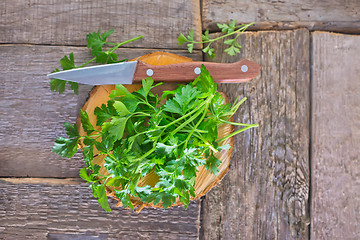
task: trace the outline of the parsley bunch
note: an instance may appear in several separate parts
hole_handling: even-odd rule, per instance
[[[256,128],[257,124],[245,124],[228,121],[246,99],[237,100],[232,104],[225,104],[225,100],[217,90],[217,86],[203,64],[199,77],[187,85],[181,85],[173,91],[164,91],[162,97],[166,102],[162,104],[159,96],[152,93],[152,89],[162,83],[153,86],[154,80],[150,77],[143,80],[141,89],[131,93],[121,84],[116,85],[116,89],[111,92],[109,101],[101,106],[96,108],[94,113],[97,117],[96,125],[101,126],[101,131],[97,131],[91,124],[86,112],[81,111],[80,115],[82,126],[87,135],[80,137],[75,124],[64,123],[68,138],[59,137],[55,142],[53,151],[64,157],[72,157],[75,153],[80,140],[83,144],[83,156],[87,166],[80,171],[80,176],[90,184],[93,194],[106,211],[111,211],[105,189],[112,189],[125,208],[135,209],[130,198],[137,198],[144,202],[156,204],[161,203],[165,210],[178,200],[187,207],[191,197],[195,197],[194,185],[198,167],[204,165],[213,174],[218,175],[218,167],[222,162],[213,154],[224,149],[229,149],[230,145],[221,145],[224,140],[252,127]],[[219,140],[217,128],[223,123],[244,127]],[[107,170],[108,175],[99,174],[100,166],[92,163],[95,148],[102,154],[106,156],[104,166]],[[139,183],[143,177],[152,171],[156,173],[159,180],[155,185],[144,185]]]
[[[235,38],[225,40],[223,44],[230,45],[223,51],[232,56],[233,56],[240,52],[241,46],[238,44],[237,39],[247,28],[254,23],[236,25],[236,20],[234,20],[228,24],[222,24],[218,23],[217,25],[224,35],[213,39],[210,38],[208,29],[202,36],[202,41],[194,41],[194,31],[192,28],[187,36],[181,33],[178,38],[178,45],[187,44],[188,50],[191,54],[195,44],[206,44],[206,47],[202,49],[203,52],[209,54],[207,55],[211,58],[215,57],[214,48],[211,48],[211,44],[214,42],[226,37],[236,34]]]
[[[91,51],[91,55],[94,56],[92,59],[81,65],[77,67],[75,65],[74,54],[70,52],[69,56],[65,55],[60,61],[61,66],[63,70],[68,70],[76,68],[80,68],[84,67],[90,63],[94,61],[97,63],[106,64],[122,62],[128,59],[118,59],[118,55],[114,51],[118,48],[123,45],[142,38],[142,35],[120,43],[115,43],[107,42],[107,38],[114,33],[113,29],[101,34],[99,30],[95,32],[87,34],[86,38],[87,42],[87,46]],[[61,94],[65,91],[65,86],[67,82],[77,95],[78,93],[78,83],[59,79],[51,79],[50,84],[51,91],[55,91]],[[103,50],[104,45],[109,45],[114,47],[107,50]],[[60,70],[58,68],[51,72],[59,72]]]

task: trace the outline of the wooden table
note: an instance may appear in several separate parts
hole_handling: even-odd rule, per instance
[[[330,0],[320,2],[274,1],[190,1],[182,0],[122,1],[35,1],[5,0],[0,3],[0,195],[0,239],[309,239],[360,239],[360,53],[360,1],[352,0],[341,3]],[[260,127],[237,136],[229,172],[220,184],[199,201],[192,202],[187,211],[182,207],[175,207],[168,210],[145,209],[139,214],[120,208],[110,213],[104,212],[92,196],[86,184],[77,175],[84,164],[79,153],[71,159],[62,159],[51,152],[54,138],[64,135],[62,122],[75,122],[78,112],[91,90],[91,86],[80,86],[80,95],[76,96],[69,90],[61,95],[51,92],[46,73],[59,66],[58,60],[64,55],[74,52],[78,64],[91,57],[86,48],[85,34],[99,29],[103,31],[114,28],[113,41],[123,41],[143,34],[143,39],[128,45],[119,51],[123,58],[132,58],[160,50],[187,56],[197,60],[233,62],[245,57],[262,65],[261,75],[246,84],[219,85],[232,101],[238,96],[246,96],[248,100],[235,116],[235,121],[259,123]],[[204,58],[198,45],[190,55],[183,46],[176,45],[179,32],[187,33],[190,28],[195,29],[195,38],[200,39],[201,31],[208,29],[216,32],[216,22],[225,22],[231,19],[257,23],[238,40],[243,47],[239,56],[231,57],[222,53],[226,46],[220,42],[215,45],[216,59]]]

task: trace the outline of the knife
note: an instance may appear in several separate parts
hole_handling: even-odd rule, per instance
[[[257,75],[260,71],[260,65],[247,59],[243,59],[237,62],[233,63],[194,62],[179,63],[166,65],[153,65],[145,63],[141,61],[135,61],[101,65],[68,70],[53,73],[46,75],[50,78],[60,79],[84,84],[95,85],[126,84],[132,84],[141,83],[142,79],[149,77],[153,78],[155,82],[171,82],[176,83],[193,81],[201,72],[201,66],[203,63],[216,82],[221,83],[236,83],[249,81]]]

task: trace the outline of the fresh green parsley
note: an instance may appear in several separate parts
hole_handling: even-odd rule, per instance
[[[219,151],[230,148],[230,145],[222,145],[222,141],[249,128],[256,127],[258,124],[246,124],[230,122],[229,120],[246,98],[236,100],[233,104],[227,103],[217,90],[217,85],[213,80],[206,68],[202,66],[200,76],[188,85],[181,85],[173,91],[164,91],[162,97],[152,93],[152,89],[161,84],[154,85],[153,78],[144,79],[140,90],[130,93],[122,84],[116,85],[116,89],[111,92],[109,101],[101,106],[96,108],[94,113],[97,117],[97,125],[101,127],[101,131],[97,131],[91,124],[86,112],[80,112],[81,122],[87,136],[80,136],[75,125],[64,123],[68,138],[60,137],[55,141],[53,151],[61,156],[70,158],[75,154],[78,142],[82,141],[85,146],[82,150],[86,166],[80,172],[80,177],[90,184],[94,197],[98,198],[99,204],[107,211],[111,211],[106,193],[106,188],[114,188],[115,195],[122,202],[123,207],[134,209],[130,197],[135,197],[146,203],[151,203],[155,205],[159,203],[166,209],[178,200],[187,208],[191,197],[195,197],[194,183],[199,167],[203,165],[215,175],[219,173],[218,167],[222,162],[213,154]],[[223,123],[241,126],[242,128],[222,139],[218,139],[217,128]],[[108,175],[103,175],[99,173],[100,166],[93,164],[93,154],[95,147],[105,158],[104,167],[108,170]],[[154,185],[139,186],[139,180],[153,170],[159,177],[159,181]],[[161,98],[166,100],[165,104],[160,103]],[[96,43],[94,48],[99,48],[101,44]]]
[[[87,42],[87,47],[91,50],[91,54],[93,58],[85,63],[79,66],[75,66],[74,54],[70,52],[69,56],[65,55],[60,61],[60,64],[63,70],[68,70],[76,68],[81,68],[86,66],[94,61],[101,64],[108,64],[122,62],[128,59],[118,59],[118,55],[114,51],[118,48],[123,45],[142,38],[142,35],[120,43],[112,43],[107,41],[107,39],[110,35],[114,33],[113,29],[101,34],[100,31],[95,32],[87,34],[86,38]],[[50,79],[50,89],[59,93],[60,94],[64,92],[67,84],[69,84],[74,93],[78,95],[78,83],[59,79]],[[107,50],[102,49],[104,46],[114,46],[109,49]],[[56,69],[51,72],[58,72],[62,70]]]
[[[181,33],[178,38],[178,45],[186,44],[189,52],[192,53],[194,48],[194,44],[205,44],[205,47],[201,50],[205,53],[211,58],[215,57],[214,48],[210,47],[212,43],[219,40],[230,36],[235,34],[235,38],[225,40],[224,43],[229,46],[223,51],[232,56],[233,56],[240,52],[241,46],[238,44],[237,39],[247,28],[254,23],[236,25],[236,20],[234,20],[228,24],[222,24],[218,23],[217,25],[224,35],[213,39],[210,38],[209,31],[205,31],[202,35],[202,41],[194,41],[194,31],[192,28],[187,36]]]

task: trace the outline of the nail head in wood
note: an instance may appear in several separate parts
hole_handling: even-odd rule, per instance
[[[194,69],[194,73],[198,75],[201,73],[201,69],[198,67],[197,67]]]
[[[243,72],[247,72],[248,70],[248,66],[246,65],[242,65],[241,68],[242,73]]]
[[[152,69],[148,69],[146,72],[147,76],[149,76],[149,77],[153,75],[154,73],[154,71]]]

